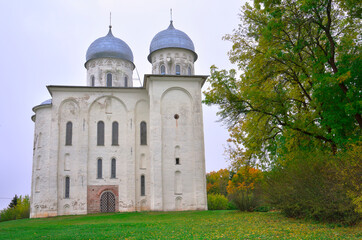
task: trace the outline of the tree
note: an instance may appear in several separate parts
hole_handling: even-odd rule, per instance
[[[228,197],[235,203],[239,210],[246,211],[252,211],[259,205],[261,201],[261,197],[260,186],[263,176],[261,171],[257,169],[248,166],[244,166],[239,169],[236,174],[234,174],[231,180],[230,179],[227,187]]]
[[[17,195],[15,195],[11,201],[8,207],[11,208],[15,208],[18,202],[18,198],[19,199]]]
[[[242,22],[232,35],[226,35],[225,39],[233,42],[233,47],[229,54],[231,62],[237,64],[241,73],[240,78],[236,77],[236,70],[219,70],[213,65],[209,82],[211,86],[205,93],[205,103],[209,105],[215,104],[220,107],[219,115],[237,134],[231,138],[243,147],[243,161],[254,161],[269,167],[281,154],[294,148],[313,146],[335,153],[348,143],[359,141],[361,134],[362,123],[361,119],[362,105],[360,100],[362,88],[362,60],[360,34],[361,24],[361,2],[353,0],[349,1],[321,0],[312,1],[298,0],[255,0],[253,6],[245,5],[240,16]]]
[[[229,180],[230,174],[230,172],[226,169],[220,169],[220,170],[216,172],[214,171],[211,172],[206,174],[207,186],[207,193],[210,194],[221,194],[225,196],[227,195],[227,185]]]
[[[211,67],[210,87],[205,91],[205,103],[218,105],[220,109],[218,113],[221,118],[229,127],[230,137],[227,151],[232,163],[232,169],[247,167],[262,169],[270,202],[283,211],[287,216],[306,217],[324,221],[338,221],[350,224],[356,223],[360,218],[361,201],[360,194],[360,167],[361,159],[347,150],[351,145],[360,152],[362,136],[362,98],[361,12],[362,1],[352,0],[254,0],[254,6],[247,4],[242,8],[240,26],[231,34],[224,37],[234,45],[229,53],[230,61],[238,66],[238,70],[218,70],[216,66]]]
[[[15,195],[15,196],[9,205],[9,207],[0,211],[0,222],[3,221],[15,220],[16,219],[29,218],[30,214],[30,204],[29,197],[28,195],[17,197],[17,195]]]

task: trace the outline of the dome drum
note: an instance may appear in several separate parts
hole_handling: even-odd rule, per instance
[[[163,49],[158,50],[152,54],[152,74],[178,75],[194,75],[194,56],[192,52],[188,50],[184,49],[176,48],[169,48]],[[179,66],[177,71],[176,66]]]

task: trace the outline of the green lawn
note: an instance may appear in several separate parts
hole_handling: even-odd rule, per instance
[[[191,211],[189,212],[153,212],[131,213],[98,214],[83,216],[66,216],[42,219],[26,219],[4,222],[0,222],[0,239],[277,239],[362,239],[362,225],[351,227],[339,227],[332,225],[311,223],[301,220],[287,219],[277,212],[259,213],[244,213],[236,211]]]

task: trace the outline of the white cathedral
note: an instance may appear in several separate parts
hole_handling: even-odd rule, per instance
[[[197,59],[193,42],[184,32],[175,29],[171,20],[169,27],[155,35],[150,45],[149,61],[152,65],[152,74],[145,74],[142,87],[133,87],[133,72],[135,68],[132,51],[124,41],[113,36],[110,25],[108,34],[94,41],[89,47],[86,54],[87,86],[66,86],[52,85],[46,86],[52,98],[33,108],[35,115],[31,117],[35,124],[30,217],[34,218],[63,215],[105,212],[207,210],[203,122],[201,98],[201,88],[208,76],[195,75],[194,63]]]

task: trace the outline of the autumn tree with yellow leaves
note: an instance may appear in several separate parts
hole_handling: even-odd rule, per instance
[[[264,181],[270,189],[278,189],[269,191],[270,200],[290,217],[307,217],[324,221],[340,221],[353,224],[360,220],[359,209],[360,200],[357,184],[339,176],[348,176],[352,179],[360,179],[357,171],[362,164],[360,156],[353,158],[355,162],[351,168],[344,168],[339,164],[345,154],[351,157],[350,146],[361,147],[362,135],[362,56],[361,52],[362,2],[355,0],[255,0],[244,5],[240,15],[241,23],[233,33],[224,37],[234,44],[229,54],[231,62],[237,65],[238,70],[220,70],[214,65],[211,69],[211,76],[208,80],[210,87],[206,90],[204,103],[208,105],[217,105],[221,110],[217,113],[228,126],[231,135],[227,152],[230,157],[233,171],[248,166],[260,169],[265,173]]]
[[[229,180],[227,188],[228,196],[236,205],[239,210],[244,211],[252,211],[256,209],[260,205],[262,200],[261,191],[261,181],[263,176],[261,171],[257,169],[248,166],[244,166],[239,169],[236,174],[234,174],[231,180]]]

